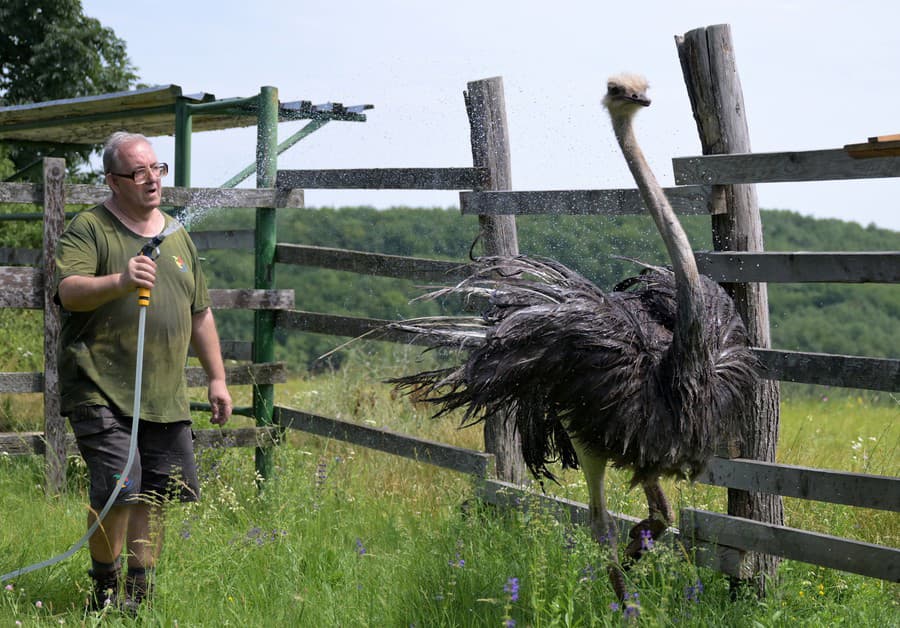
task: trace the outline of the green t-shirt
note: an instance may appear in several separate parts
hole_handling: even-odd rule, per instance
[[[179,229],[166,237],[159,248],[156,280],[146,314],[140,418],[148,421],[169,422],[190,419],[184,370],[192,329],[192,315],[210,307],[210,300],[195,246],[184,229]],[[62,312],[59,358],[61,412],[64,416],[81,405],[104,405],[125,416],[131,416],[133,410],[139,321],[139,307],[136,292],[87,312]],[[60,238],[56,258],[56,289],[67,276],[101,276],[124,271],[130,258],[135,256],[150,239],[130,231],[102,205],[77,214]],[[174,220],[166,215],[166,227]]]

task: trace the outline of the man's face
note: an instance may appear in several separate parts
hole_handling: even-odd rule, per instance
[[[159,206],[161,202],[161,181],[154,168],[158,163],[155,153],[150,144],[144,141],[138,140],[126,144],[120,147],[118,158],[119,163],[117,174],[109,173],[106,176],[107,183],[116,195],[116,200],[121,208],[143,214],[148,213]],[[139,169],[147,169],[150,175],[146,182],[138,184],[132,179],[122,175],[130,175]]]

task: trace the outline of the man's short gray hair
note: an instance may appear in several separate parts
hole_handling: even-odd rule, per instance
[[[142,141],[150,144],[149,140],[142,134],[122,131],[117,131],[110,135],[107,139],[104,146],[102,157],[104,172],[109,173],[120,169],[119,152],[122,146],[137,141]]]

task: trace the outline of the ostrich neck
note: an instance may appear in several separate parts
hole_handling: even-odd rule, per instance
[[[688,238],[650,168],[636,140],[631,122],[631,116],[613,117],[613,125],[616,136],[630,170],[636,182],[646,206],[653,218],[667,249],[674,271],[676,287],[676,298],[678,306],[678,323],[675,336],[681,336],[681,340],[687,340],[689,335],[698,333],[697,322],[702,319],[703,301],[698,270]]]

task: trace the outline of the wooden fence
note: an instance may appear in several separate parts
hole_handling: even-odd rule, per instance
[[[302,207],[302,188],[333,187],[460,190],[461,212],[479,215],[484,231],[502,232],[515,214],[637,214],[645,211],[635,190],[511,191],[496,170],[508,167],[508,159],[484,158],[473,145],[473,167],[278,172],[275,190],[166,189],[163,203],[185,206],[200,198],[203,207]],[[48,304],[46,279],[52,268],[51,244],[61,228],[64,202],[95,203],[107,195],[105,189],[61,184],[60,165],[50,163],[43,186],[0,184],[0,202],[43,203],[45,207],[45,250],[41,268],[0,267],[0,307],[44,309],[48,337],[45,355],[46,373],[0,373],[0,392],[44,392],[47,409],[45,434],[0,434],[0,452],[47,455],[49,475],[59,478],[55,466],[73,446],[50,399],[55,392],[55,312]],[[757,552],[839,569],[896,582],[900,580],[900,550],[687,507],[680,512],[678,537],[696,550],[700,563],[735,576],[742,576],[741,558],[745,552]],[[721,211],[722,185],[780,180],[798,181],[900,175],[900,158],[846,159],[835,151],[686,157],[674,160],[677,186],[666,192],[677,212],[684,214],[707,214]],[[500,480],[497,467],[502,456],[467,450],[406,435],[277,406],[275,424],[403,456],[481,478],[479,495],[491,503],[520,505],[525,494],[545,503],[577,522],[587,521],[586,505],[529,492],[516,483]],[[715,458],[699,482],[739,490],[900,512],[900,479],[778,464],[761,460]],[[701,271],[722,282],[867,282],[900,283],[900,252],[868,253],[786,253],[725,251],[697,254]],[[900,392],[900,360],[785,351],[757,347],[767,379]],[[376,330],[379,341],[411,342],[407,334],[383,332],[387,321],[294,310],[292,295],[282,291],[212,290],[215,307],[274,310],[274,324],[278,330],[356,337]],[[432,281],[458,277],[458,263],[282,243],[276,246],[275,263],[355,272],[369,275]],[[252,446],[270,444],[275,441],[274,427],[199,433],[199,444]],[[229,383],[269,383],[285,381],[281,364],[229,366]],[[191,234],[200,248],[253,248],[253,235],[243,232],[195,233]],[[247,358],[253,352],[243,343],[225,346],[231,357]],[[632,517],[616,516],[623,529],[636,522]],[[202,385],[202,373],[190,374],[192,385]],[[20,253],[6,251],[7,260]],[[469,84],[473,92],[483,85]]]

